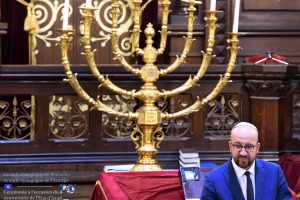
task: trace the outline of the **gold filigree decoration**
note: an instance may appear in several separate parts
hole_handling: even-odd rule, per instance
[[[99,3],[99,1],[95,0],[93,6],[98,9],[96,10],[95,11],[95,20],[99,26],[101,28],[100,29],[99,33],[100,37],[92,37],[90,42],[94,42],[101,41],[101,47],[105,47],[108,41],[110,41],[111,37],[111,24],[112,22],[110,13],[111,7],[111,0],[104,0]],[[118,30],[118,35],[120,36],[130,31],[131,30],[129,30],[133,23],[133,14],[132,10],[134,7],[134,5],[131,0],[127,0],[129,1],[122,1],[118,2],[123,6],[120,7],[120,11],[122,14],[122,18],[121,16],[117,23],[121,23],[122,25]],[[127,36],[121,39],[120,44],[120,48],[123,56],[128,56],[132,54],[132,52],[130,52],[131,46],[129,42],[130,42],[130,38],[131,37]],[[104,21],[102,21],[101,16],[103,17]],[[81,14],[83,14],[83,11],[81,10]],[[109,6],[105,5],[109,4]]]
[[[51,47],[51,41],[59,41],[59,37],[53,37],[53,31],[52,33],[54,23],[58,20],[62,21],[63,17],[63,13],[64,3],[59,4],[59,0],[48,1],[50,0],[36,0],[34,8],[35,12],[35,16],[38,21],[40,28],[35,36],[37,38],[41,40],[45,43],[46,47]],[[112,2],[109,0],[105,0],[100,2],[96,0],[93,2],[93,6],[98,9],[95,12],[95,19],[97,23],[100,27],[99,33],[100,37],[92,37],[91,42],[101,41],[101,47],[105,47],[107,42],[110,40],[111,30],[110,23],[111,25],[111,18],[109,12],[112,6],[105,6]],[[119,19],[119,23],[124,23],[118,31],[118,35],[122,35],[130,31],[130,27],[132,26],[133,22],[133,17],[132,10],[134,6],[131,0],[127,1],[119,1],[122,6],[121,11],[124,15]],[[126,36],[121,39],[120,42],[121,51],[124,56],[128,56],[132,54],[130,51],[131,47],[130,42],[130,37]],[[68,16],[71,16],[73,12],[73,8],[70,3]],[[39,50],[35,50],[35,54],[37,54]],[[79,6],[85,6],[85,2],[83,4]],[[103,22],[101,17],[105,20]]]
[[[40,28],[36,35],[35,36],[39,39],[43,41],[45,43],[46,47],[51,47],[51,41],[58,41],[61,39],[58,37],[53,37],[53,31],[52,33],[54,23],[59,19],[61,22],[63,18],[63,13],[64,3],[59,4],[59,0],[52,0],[54,1],[48,0],[36,0],[34,8],[36,18],[38,21]],[[73,12],[73,8],[70,4],[69,9],[68,17],[69,16],[70,17]]]
[[[0,100],[0,140],[34,140],[34,135],[35,113],[35,97],[31,95],[31,100],[20,100],[21,103],[18,102],[18,99],[15,95],[12,99],[12,101]],[[6,99],[11,99],[11,97],[7,96]],[[20,96],[19,99],[22,99]]]
[[[216,137],[226,137],[230,136],[231,130],[233,126],[239,122],[240,122],[240,118],[238,113],[236,112],[236,108],[239,104],[239,102],[235,99],[233,99],[229,100],[227,104],[229,108],[226,107],[226,102],[224,96],[222,96],[220,101],[214,100],[208,103],[209,106],[213,108],[211,110],[207,115],[207,117],[205,121],[205,129],[206,129],[205,133],[208,135]]]
[[[28,34],[28,38],[29,56],[29,64],[35,65],[36,64],[37,64],[36,56],[34,55],[38,54],[38,50],[36,48],[37,42],[36,44],[36,39],[35,35],[38,31],[39,29],[39,25],[37,20],[35,16],[35,12],[34,1],[36,0],[31,0],[28,4],[26,1],[22,0],[16,0],[19,2],[25,6],[26,6],[27,10],[27,16],[25,19],[24,25],[24,29]]]
[[[86,139],[88,130],[88,111],[89,109],[87,104],[79,100],[74,101],[70,96],[65,98],[62,96],[57,96],[53,95],[50,103],[49,104],[49,130],[51,139],[66,139],[70,140],[77,139]]]

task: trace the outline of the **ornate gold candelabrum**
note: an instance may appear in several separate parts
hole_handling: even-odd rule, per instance
[[[111,7],[112,24],[111,35],[111,40],[115,57],[122,65],[126,70],[141,78],[144,84],[139,91],[126,91],[113,84],[108,78],[101,75],[94,61],[94,53],[91,49],[90,42],[90,33],[91,23],[93,19],[92,8],[79,7],[84,11],[84,45],[85,55],[91,71],[101,84],[101,85],[118,94],[128,96],[133,99],[140,99],[144,104],[135,112],[122,113],[112,109],[100,101],[99,96],[96,101],[88,95],[82,88],[79,83],[76,76],[71,72],[67,55],[67,51],[72,39],[70,30],[59,30],[62,34],[60,38],[62,42],[58,43],[61,48],[63,65],[66,72],[67,80],[77,93],[90,104],[92,108],[115,116],[124,118],[135,121],[136,125],[131,134],[132,141],[136,144],[137,152],[140,155],[131,171],[159,171],[161,168],[153,156],[158,153],[157,149],[164,138],[161,123],[168,120],[184,116],[196,112],[208,102],[212,101],[221,91],[229,81],[231,72],[234,68],[238,50],[242,49],[238,45],[238,36],[243,35],[240,33],[227,33],[232,37],[228,41],[231,45],[229,48],[231,52],[230,60],[225,74],[220,76],[219,81],[211,93],[205,98],[197,101],[189,107],[176,113],[163,113],[155,106],[155,102],[161,98],[166,99],[169,97],[179,94],[198,84],[197,83],[204,75],[210,63],[213,56],[213,48],[215,40],[215,31],[218,26],[216,23],[216,14],[222,11],[205,11],[206,15],[205,19],[208,27],[208,46],[203,56],[203,60],[198,72],[193,78],[191,77],[181,86],[173,90],[160,92],[154,84],[158,78],[172,72],[179,66],[184,63],[193,41],[193,24],[195,19],[194,12],[196,11],[195,4],[199,4],[202,2],[191,0],[181,0],[189,5],[185,10],[188,14],[187,36],[185,38],[186,42],[181,56],[177,58],[175,62],[165,69],[159,69],[154,64],[158,55],[162,54],[166,46],[167,36],[167,29],[170,1],[164,0],[159,2],[162,6],[162,24],[160,48],[156,50],[152,45],[155,31],[150,23],[144,31],[146,38],[146,46],[143,50],[138,47],[140,30],[140,24],[142,13],[141,0],[133,0],[135,5],[134,14],[134,24],[132,45],[138,55],[142,56],[145,63],[140,69],[133,68],[125,59],[121,54],[118,45],[118,19],[120,15],[120,5],[117,0],[113,0]]]

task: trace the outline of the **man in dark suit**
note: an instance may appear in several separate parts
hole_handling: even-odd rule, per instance
[[[232,128],[231,139],[229,142],[229,146],[232,157],[223,165],[206,175],[203,189],[200,200],[278,200],[288,200],[292,199],[285,177],[279,165],[261,160],[256,158],[258,152],[260,147],[260,143],[258,143],[258,132],[255,126],[246,122],[241,122]]]

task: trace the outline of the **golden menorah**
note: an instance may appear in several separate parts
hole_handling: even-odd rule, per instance
[[[121,14],[119,11],[120,5],[118,0],[112,0],[111,9],[112,24],[111,33],[111,39],[113,50],[115,57],[125,69],[135,75],[140,77],[144,84],[139,91],[134,90],[130,91],[124,90],[113,84],[107,76],[101,75],[94,60],[94,51],[91,51],[90,38],[90,31],[93,18],[93,11],[96,8],[88,7],[80,7],[84,13],[83,17],[84,33],[84,53],[91,71],[100,84],[115,93],[127,96],[133,99],[140,99],[144,104],[135,112],[129,112],[125,113],[114,110],[103,103],[99,97],[95,100],[88,95],[83,89],[77,79],[77,75],[71,72],[67,54],[68,48],[72,41],[72,34],[68,34],[73,30],[57,29],[63,34],[60,36],[61,42],[57,45],[61,46],[62,64],[66,73],[67,79],[66,79],[77,93],[80,96],[88,102],[92,109],[98,110],[111,115],[135,121],[136,125],[131,134],[131,139],[136,145],[137,152],[139,156],[134,166],[131,171],[157,171],[162,170],[156,159],[152,157],[158,153],[159,144],[164,140],[164,134],[161,124],[164,121],[173,119],[191,114],[198,111],[207,103],[213,100],[229,82],[231,72],[234,68],[238,51],[240,50],[238,36],[243,35],[242,33],[236,33],[228,32],[227,34],[232,38],[227,41],[231,44],[228,48],[230,51],[230,59],[225,74],[220,76],[220,78],[214,89],[202,100],[198,99],[195,103],[183,110],[171,114],[162,112],[155,106],[155,102],[162,98],[165,99],[181,93],[195,86],[198,86],[197,82],[202,78],[210,64],[213,56],[213,49],[215,41],[215,31],[218,26],[216,23],[217,19],[216,14],[223,11],[204,11],[206,15],[205,19],[208,30],[208,43],[206,52],[203,52],[203,58],[202,63],[197,73],[194,77],[189,77],[187,81],[179,87],[173,90],[160,92],[154,84],[159,78],[174,71],[184,62],[193,42],[193,25],[195,18],[194,13],[196,10],[195,5],[202,3],[200,1],[188,0],[181,0],[189,5],[184,10],[188,13],[187,18],[187,34],[185,38],[186,42],[182,54],[169,67],[159,70],[155,64],[157,57],[165,51],[168,32],[167,28],[168,22],[170,0],[165,0],[159,1],[162,7],[162,19],[160,48],[152,47],[155,31],[152,25],[148,24],[144,32],[146,39],[146,47],[142,49],[139,48],[140,28],[143,7],[141,7],[142,0],[132,0],[135,6],[134,11],[134,25],[132,33],[132,47],[137,55],[142,56],[145,63],[140,69],[134,68],[129,64],[121,53],[118,46],[118,19]]]

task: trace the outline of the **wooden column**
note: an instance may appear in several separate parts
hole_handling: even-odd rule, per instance
[[[261,144],[261,152],[268,152],[272,151],[274,153],[282,151],[284,148],[284,133],[286,129],[291,129],[291,124],[290,124],[286,114],[291,112],[292,106],[285,106],[288,98],[292,89],[291,80],[297,71],[297,65],[261,65],[245,64],[243,67],[243,73],[247,83],[245,85],[249,92],[251,100],[251,122],[258,128],[259,134],[259,141]],[[293,117],[290,113],[289,118]]]

